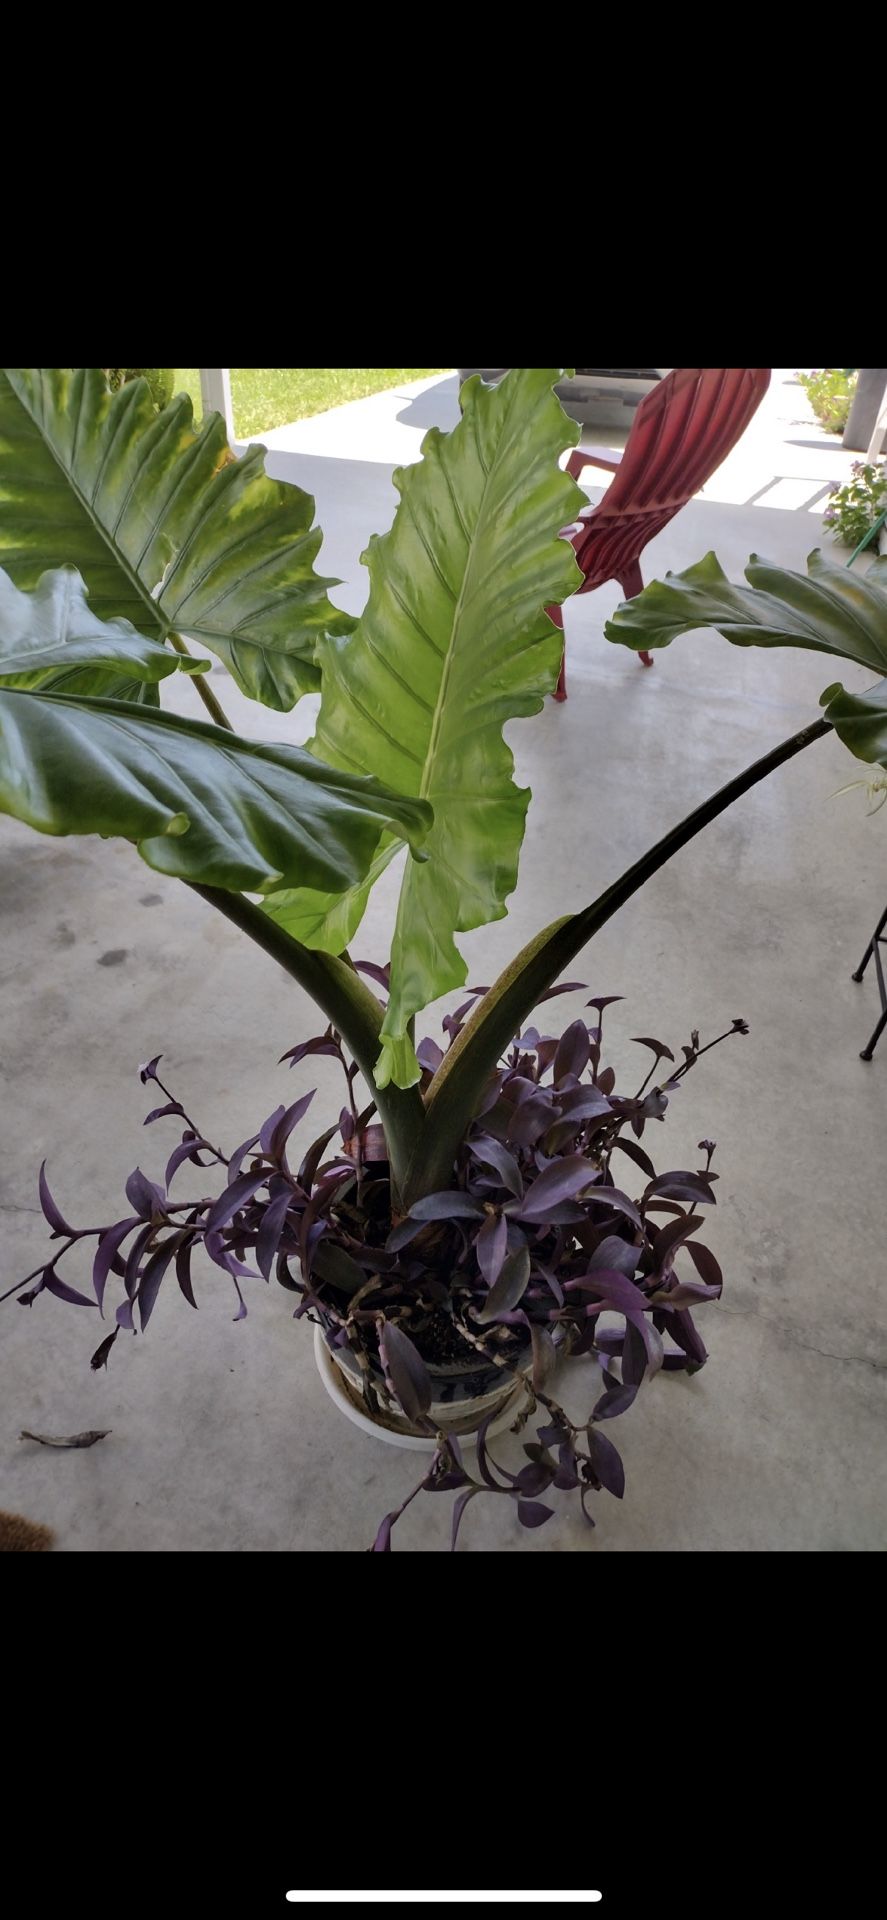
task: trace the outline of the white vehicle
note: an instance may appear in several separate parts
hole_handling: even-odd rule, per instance
[[[556,389],[567,411],[580,421],[612,425],[629,425],[639,402],[670,369],[577,369],[572,379],[563,381]],[[460,380],[464,381],[473,373],[480,372],[486,381],[496,381],[506,370],[459,369]]]

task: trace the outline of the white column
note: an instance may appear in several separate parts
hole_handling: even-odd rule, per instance
[[[887,396],[885,400],[876,423],[866,454],[866,462],[873,465],[881,456],[885,449],[885,441],[887,441]]]
[[[230,382],[230,369],[200,369],[201,394],[204,414],[215,411],[220,413],[224,419],[229,443],[235,452],[240,450],[235,434]]]

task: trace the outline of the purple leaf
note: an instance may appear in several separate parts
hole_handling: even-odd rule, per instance
[[[177,1248],[175,1259],[176,1278],[181,1291],[190,1305],[196,1310],[197,1304],[193,1291],[190,1270],[190,1264],[193,1245],[193,1240]]]
[[[258,1267],[266,1281],[270,1281],[271,1270],[282,1235],[293,1196],[291,1190],[287,1189],[271,1202],[264,1213],[258,1235],[255,1255]]]
[[[484,1209],[482,1203],[459,1190],[453,1189],[426,1195],[416,1202],[410,1210],[408,1219],[422,1223],[459,1218],[484,1218]]]
[[[227,1224],[238,1210],[253,1198],[268,1177],[266,1172],[242,1175],[231,1184],[217,1199],[206,1218],[205,1227],[205,1234],[217,1232]]]
[[[591,998],[586,1005],[595,1007],[600,1017],[605,1007],[618,1001],[625,997],[621,995],[612,995],[608,996],[600,996]]]
[[[508,1140],[515,1144],[532,1147],[560,1116],[560,1109],[550,1093],[539,1090],[532,1097],[526,1098],[516,1107],[507,1129]]]
[[[614,1142],[614,1147],[618,1148],[628,1156],[650,1178],[655,1177],[655,1168],[650,1158],[642,1148],[633,1141],[623,1139],[620,1135]]]
[[[705,1176],[689,1171],[680,1170],[666,1174],[651,1182],[643,1197],[642,1205],[654,1196],[671,1198],[691,1203],[716,1204],[709,1180]]]
[[[135,1236],[126,1259],[124,1270],[124,1287],[128,1299],[134,1301],[137,1288],[139,1264],[143,1253],[154,1230],[153,1225],[148,1222]]]
[[[551,999],[567,993],[583,990],[587,989],[587,983],[575,982],[567,982],[548,989],[534,1002],[534,1007],[539,1006]]]
[[[555,1476],[555,1468],[540,1461],[532,1461],[519,1471],[515,1480],[515,1484],[523,1495],[532,1496],[545,1492],[550,1486]]]
[[[260,1134],[256,1133],[244,1141],[237,1149],[228,1164],[228,1176],[229,1184],[234,1182],[240,1174],[243,1159],[248,1151],[258,1143]],[[335,1129],[331,1129],[326,1138],[326,1142],[330,1139]]]
[[[583,1084],[576,1088],[567,1090],[559,1096],[564,1120],[582,1120],[611,1115],[613,1110],[609,1100],[598,1087]]]
[[[504,1313],[512,1311],[516,1307],[523,1295],[529,1282],[531,1266],[529,1251],[526,1246],[522,1246],[509,1255],[502,1266],[498,1279],[488,1294],[481,1309],[474,1315],[478,1324],[485,1325]]]
[[[366,961],[358,961],[354,962],[356,969],[377,982],[387,992],[390,988],[390,962],[382,966]]]
[[[130,1175],[125,1186],[126,1196],[141,1219],[149,1221],[157,1214],[163,1214],[166,1204],[166,1194],[156,1183],[149,1180],[138,1167]]]
[[[581,1020],[576,1020],[565,1031],[560,1039],[554,1059],[553,1068],[553,1077],[556,1085],[565,1074],[572,1073],[579,1077],[587,1066],[590,1055],[590,1045],[587,1025]]]
[[[554,1510],[538,1502],[519,1499],[518,1504],[518,1519],[523,1526],[530,1529],[536,1528],[544,1524],[548,1518],[553,1517]]]
[[[632,1405],[639,1389],[635,1386],[629,1385],[605,1393],[593,1409],[592,1420],[596,1422],[605,1419],[616,1417]]]
[[[698,1229],[703,1223],[700,1215],[682,1215],[670,1221],[656,1233],[652,1243],[652,1253],[657,1269],[661,1271],[670,1261],[679,1245]]]
[[[400,1513],[400,1508],[389,1513],[383,1518],[370,1551],[375,1552],[391,1551],[391,1530]]]
[[[590,1292],[599,1297],[600,1305],[596,1302],[591,1311],[597,1313],[605,1311],[626,1312],[642,1312],[648,1303],[646,1297],[637,1285],[624,1273],[614,1269],[591,1269],[587,1274],[566,1283],[565,1291],[569,1294],[574,1291]]]
[[[479,1268],[488,1288],[492,1288],[497,1280],[505,1258],[507,1245],[507,1222],[502,1216],[489,1215],[482,1225],[475,1241],[475,1252]]]
[[[687,1252],[692,1259],[704,1283],[720,1292],[723,1288],[723,1275],[717,1259],[707,1247],[691,1240],[687,1245]]]
[[[348,1107],[343,1107],[340,1111],[338,1129],[344,1144],[351,1140],[355,1133],[356,1127],[354,1116]]]
[[[622,1459],[613,1443],[605,1436],[595,1429],[590,1429],[588,1433],[588,1445],[593,1471],[603,1487],[615,1497],[621,1499],[624,1493],[625,1475]]]
[[[43,1277],[45,1286],[48,1291],[60,1299],[73,1304],[85,1305],[91,1308],[96,1306],[96,1301],[63,1282],[51,1267],[47,1267]]]
[[[596,1205],[604,1205],[622,1213],[638,1227],[642,1228],[643,1224],[639,1213],[635,1205],[624,1193],[614,1188],[607,1188],[595,1187],[594,1192],[588,1197]]]
[[[623,1348],[622,1378],[625,1385],[639,1385],[647,1372],[651,1376],[661,1368],[664,1350],[661,1337],[652,1322],[643,1311],[628,1311],[626,1315],[626,1333]],[[628,1355],[628,1372],[626,1368],[626,1355]]]
[[[680,1363],[686,1371],[695,1372],[704,1365],[708,1357],[707,1351],[688,1310],[676,1311],[657,1309],[654,1315],[654,1321],[659,1330],[668,1333],[686,1357]],[[672,1356],[666,1355],[664,1365],[676,1362]]]
[[[290,1136],[308,1109],[314,1097],[316,1089],[312,1089],[289,1107],[283,1113],[271,1133],[270,1140],[266,1142],[265,1128],[260,1137],[260,1144],[269,1157],[276,1160],[280,1159]]]
[[[520,1198],[523,1192],[523,1179],[516,1159],[501,1142],[494,1140],[490,1135],[482,1135],[468,1142],[471,1154],[485,1166],[489,1166],[498,1174],[502,1184],[516,1197]]]
[[[284,1117],[285,1107],[281,1103],[265,1121],[260,1131],[259,1142],[262,1153],[268,1155],[271,1151],[271,1144],[275,1130]]]
[[[187,1161],[191,1161],[196,1165],[200,1165],[197,1155],[201,1149],[208,1149],[209,1143],[190,1134],[172,1153],[167,1163],[164,1176],[167,1191],[175,1174],[180,1166]]]
[[[426,1223],[406,1218],[391,1231],[386,1242],[386,1251],[391,1254],[398,1253],[421,1233]]]
[[[486,1447],[486,1440],[489,1427],[499,1409],[495,1408],[486,1415],[477,1432],[475,1443],[479,1470],[483,1479],[489,1488],[499,1491],[503,1490],[503,1483],[495,1479],[491,1471],[492,1463],[489,1459]],[[509,1481],[514,1476],[507,1475]]]
[[[122,1328],[129,1331],[134,1331],[132,1315],[132,1301],[128,1298],[118,1306],[115,1316],[118,1330]]]
[[[139,1073],[142,1084],[146,1084],[150,1080],[156,1079],[156,1068],[163,1055],[158,1055],[153,1057],[150,1061],[139,1068]]]
[[[550,1210],[564,1201],[572,1199],[593,1184],[598,1172],[583,1155],[574,1155],[555,1160],[540,1174],[513,1213],[514,1218],[532,1221],[547,1219]]]
[[[103,1313],[103,1297],[106,1283],[118,1250],[124,1239],[139,1223],[139,1216],[133,1216],[110,1227],[103,1233],[98,1245],[93,1264],[93,1283],[99,1308]]]
[[[433,1074],[443,1061],[444,1055],[443,1051],[432,1038],[424,1038],[416,1049],[416,1056],[421,1066]]]
[[[323,1054],[339,1057],[339,1046],[326,1034],[322,1036],[317,1036],[292,1048],[281,1057],[278,1065],[288,1060],[291,1067],[296,1065],[301,1059],[309,1055]]]
[[[679,1283],[670,1290],[661,1290],[650,1296],[652,1302],[657,1305],[664,1305],[670,1308],[681,1309],[704,1302],[709,1299],[720,1298],[722,1290],[721,1286],[709,1286],[699,1283]]]
[[[119,1326],[116,1326],[112,1333],[103,1340],[91,1358],[90,1366],[93,1371],[97,1371],[102,1368],[106,1368],[110,1352],[120,1330]]]
[[[161,1282],[168,1267],[180,1243],[177,1234],[169,1239],[153,1253],[146,1265],[138,1288],[137,1299],[142,1330],[144,1332],[154,1307]]]
[[[634,1036],[631,1043],[643,1045],[653,1051],[657,1055],[657,1060],[663,1057],[674,1063],[675,1056],[665,1044],[653,1038]]]
[[[630,1278],[635,1274],[641,1250],[638,1246],[632,1246],[617,1236],[607,1235],[595,1248],[590,1260],[590,1269],[608,1268],[625,1274]]]
[[[151,1124],[159,1118],[171,1115],[178,1115],[184,1117],[184,1109],[178,1101],[173,1100],[160,1107],[151,1110],[143,1122],[144,1127]]]
[[[323,1154],[338,1129],[334,1126],[327,1130],[311,1144],[299,1169],[298,1176],[299,1183],[307,1192],[312,1188]]]
[[[425,1364],[410,1338],[391,1322],[386,1322],[379,1336],[379,1349],[391,1387],[408,1421],[415,1423],[428,1411],[432,1401],[432,1383]]]
[[[452,1533],[451,1540],[451,1551],[455,1551],[460,1526],[466,1507],[470,1501],[480,1489],[472,1486],[467,1492],[461,1494],[454,1504]]]
[[[66,1221],[53,1200],[45,1175],[45,1159],[41,1164],[38,1180],[38,1189],[41,1208],[46,1219],[52,1230],[52,1237],[74,1237],[75,1231]]]

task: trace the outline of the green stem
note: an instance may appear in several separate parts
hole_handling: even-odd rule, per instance
[[[234,730],[212,690],[205,682],[207,675],[196,674],[192,676],[192,681],[212,720],[218,725],[230,731]],[[185,657],[191,657],[190,652],[185,642],[177,633],[170,631],[166,636],[176,652]]]
[[[340,958],[306,948],[243,895],[188,882],[192,890],[242,930],[304,988],[341,1035],[366,1079],[386,1133],[394,1191],[401,1191],[407,1164],[424,1121],[424,1104],[418,1088],[376,1087],[372,1072],[379,1053],[382,1010],[353,967]]]
[[[422,1195],[450,1185],[455,1156],[486,1079],[540,997],[600,928],[676,853],[744,793],[812,742],[832,731],[831,723],[821,717],[789,738],[735,777],[673,828],[583,912],[553,923],[528,944],[504,971],[472,1015],[435,1075],[429,1092],[425,1120],[406,1171],[402,1197],[408,1207]]]

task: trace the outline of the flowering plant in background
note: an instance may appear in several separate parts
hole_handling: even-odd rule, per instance
[[[856,549],[887,509],[887,469],[881,464],[856,461],[851,466],[852,480],[842,486],[836,485],[832,488],[829,501],[823,516],[823,525],[844,546]]]
[[[856,385],[856,370],[826,369],[797,374],[798,381],[807,395],[816,417],[829,432],[842,433],[846,426]]]

